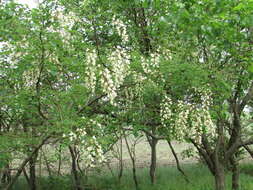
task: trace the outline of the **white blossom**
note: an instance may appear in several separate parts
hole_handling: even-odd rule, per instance
[[[211,93],[208,89],[204,90],[195,88],[193,93],[199,94],[201,102],[185,102],[181,100],[177,101],[174,105],[175,107],[173,113],[171,109],[173,104],[170,98],[165,95],[160,107],[160,114],[162,127],[168,128],[170,133],[169,136],[174,138],[174,139],[182,141],[186,138],[191,138],[195,139],[195,141],[200,143],[202,134],[206,133],[209,139],[216,135],[215,131],[216,127],[212,120],[209,109],[212,103]]]

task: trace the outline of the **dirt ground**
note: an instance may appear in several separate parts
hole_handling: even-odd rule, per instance
[[[150,163],[151,153],[150,146],[148,142],[145,138],[141,138],[136,145],[136,165],[139,167],[147,167]],[[157,145],[157,163],[159,166],[168,165],[174,165],[176,164],[175,159],[172,153],[168,144],[165,140],[160,140]],[[181,143],[174,141],[173,140],[172,144],[175,150],[180,161],[180,163],[184,164],[191,163],[196,163],[197,159],[193,157],[189,158],[183,158],[182,154],[181,153],[185,150],[191,147],[193,147],[189,144],[185,143]],[[123,141],[123,161],[126,166],[130,165],[131,167],[131,161],[127,148],[125,141]],[[112,158],[112,165],[117,165],[118,160],[114,158],[113,160]],[[129,142],[129,145],[133,144],[133,138],[128,138]],[[119,142],[117,146],[119,146],[121,142]]]
[[[176,141],[173,141],[172,144],[176,152],[180,162],[180,164],[188,164],[195,163],[199,162],[197,154],[197,152],[194,148],[193,145],[186,143],[180,143]],[[146,138],[144,138],[144,137],[140,139],[136,145],[136,163],[137,167],[147,167],[150,165],[151,153],[150,146]],[[160,140],[157,145],[157,166],[175,165],[176,163],[175,159],[172,153],[168,144],[165,140]],[[128,167],[128,166],[131,167],[131,161],[127,148],[125,141],[123,141],[123,161],[124,165]],[[186,158],[182,156],[182,152],[187,149],[190,149],[188,148],[193,148],[196,152],[195,156]],[[246,155],[244,159],[240,161],[243,162],[251,162],[252,160],[250,156]],[[114,158],[111,163],[112,166],[117,166],[118,162],[118,160]],[[130,146],[133,142],[134,138],[128,137],[129,144]],[[121,143],[118,143],[118,147],[119,145]]]

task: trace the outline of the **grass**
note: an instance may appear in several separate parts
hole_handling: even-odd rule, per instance
[[[148,168],[140,169],[138,172],[138,177],[140,185],[140,190],[213,190],[213,185],[214,183],[213,178],[206,167],[202,165],[193,164],[191,165],[185,165],[184,170],[187,174],[191,182],[188,184],[182,177],[175,167],[168,167],[158,168],[157,173],[157,184],[153,186],[151,185],[148,174]],[[93,179],[93,183],[96,184],[96,189],[111,190],[131,190],[135,189],[131,175],[131,171],[127,171],[122,180],[121,184],[117,183],[114,178],[107,175],[103,175],[98,178]],[[241,173],[241,190],[253,190],[253,176]],[[231,175],[229,174],[226,180],[227,184],[231,184]],[[232,187],[228,186],[228,190]]]
[[[141,190],[213,190],[213,185],[214,183],[213,178],[206,167],[202,165],[198,164],[188,164],[183,166],[184,170],[187,174],[191,182],[188,184],[174,166],[163,167],[157,168],[157,181],[156,185],[151,185],[148,174],[148,168],[139,168],[137,171],[138,179],[140,187],[138,188]],[[89,183],[92,184],[93,189],[98,190],[134,190],[135,188],[132,178],[131,169],[124,170],[124,174],[120,184],[117,180],[117,178],[107,171],[102,171],[94,173],[89,179]],[[39,190],[72,190],[72,181],[70,176],[62,176],[60,177],[49,178],[45,177],[39,179]],[[240,190],[253,190],[253,175],[248,175],[253,172],[253,164],[243,164],[242,167],[242,173],[240,179],[240,183],[241,185]],[[25,180],[21,178],[15,185],[13,189],[16,190],[24,190],[29,189]],[[231,175],[228,173],[226,181],[228,185],[227,190],[231,190]]]

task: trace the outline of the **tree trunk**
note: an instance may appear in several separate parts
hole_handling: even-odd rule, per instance
[[[123,164],[123,141],[121,137],[120,141],[120,145],[119,156],[119,170],[118,179],[120,183],[123,173],[123,167],[124,169]]]
[[[180,173],[184,176],[184,178],[188,184],[190,182],[187,176],[183,170],[180,165],[179,158],[178,160],[177,154],[172,145],[170,141],[168,139],[167,142],[168,143],[172,153],[176,161],[177,168]]]
[[[133,175],[133,179],[135,184],[135,188],[138,190],[139,189],[137,177],[136,172],[136,165],[135,160],[136,159],[132,160],[132,165],[133,165],[132,169]]]
[[[233,158],[232,160],[231,158],[232,170],[232,190],[239,190],[239,179],[240,171],[238,166],[238,162]]]
[[[74,179],[75,186],[75,190],[82,190],[81,185],[80,179],[78,174],[77,167],[77,157],[76,155],[73,147],[69,146],[69,150],[71,154],[72,162],[72,169],[71,171],[73,175]]]
[[[155,184],[156,178],[156,171],[157,159],[156,146],[158,142],[158,140],[154,138],[152,138],[150,139],[151,153],[151,158],[150,171],[150,175],[151,183],[154,184]]]
[[[223,190],[227,189],[225,187],[225,174],[224,167],[222,166],[220,166],[216,168],[215,177],[215,188],[216,186],[215,190]]]
[[[30,180],[25,168],[23,168],[23,174],[28,184],[29,186],[30,184]]]
[[[132,162],[132,166],[133,178],[135,186],[135,189],[138,190],[139,188],[137,177],[136,172],[136,166],[135,157],[136,159],[135,154],[135,143],[131,149],[130,147],[125,133],[124,136],[127,147],[128,152]]]
[[[36,152],[30,160],[29,163],[29,170],[30,176],[29,180],[30,190],[35,190],[37,189],[36,182],[36,162],[38,154],[38,152]]]
[[[61,175],[61,171],[62,157],[62,145],[59,145],[59,153],[58,151],[59,159],[57,173],[57,175],[60,176]]]
[[[10,183],[11,179],[11,171],[9,165],[10,164],[7,164],[4,169],[1,179],[1,183],[4,184],[5,184],[8,183],[6,184]]]

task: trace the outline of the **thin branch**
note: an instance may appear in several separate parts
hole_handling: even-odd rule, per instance
[[[79,114],[83,112],[87,106],[90,106],[102,98],[106,96],[106,94],[102,94],[96,97],[90,101],[83,107],[76,113]]]
[[[167,138],[164,136],[159,136],[155,135],[149,131],[145,129],[142,129],[143,132],[147,135],[152,137],[153,138],[157,140],[162,140]]]
[[[252,158],[253,160],[253,151],[249,146],[245,145],[242,146],[245,148]]]
[[[201,156],[203,157],[209,168],[212,173],[213,175],[214,173],[214,165],[212,161],[212,159],[204,150],[204,149],[199,146],[193,139],[189,139],[190,141],[195,147],[198,151]]]
[[[180,163],[176,153],[170,141],[168,139],[167,141],[168,143],[172,153],[176,161],[177,168],[180,173],[184,176],[184,178],[188,184],[190,182],[187,176],[183,170],[182,169],[180,165]]]

